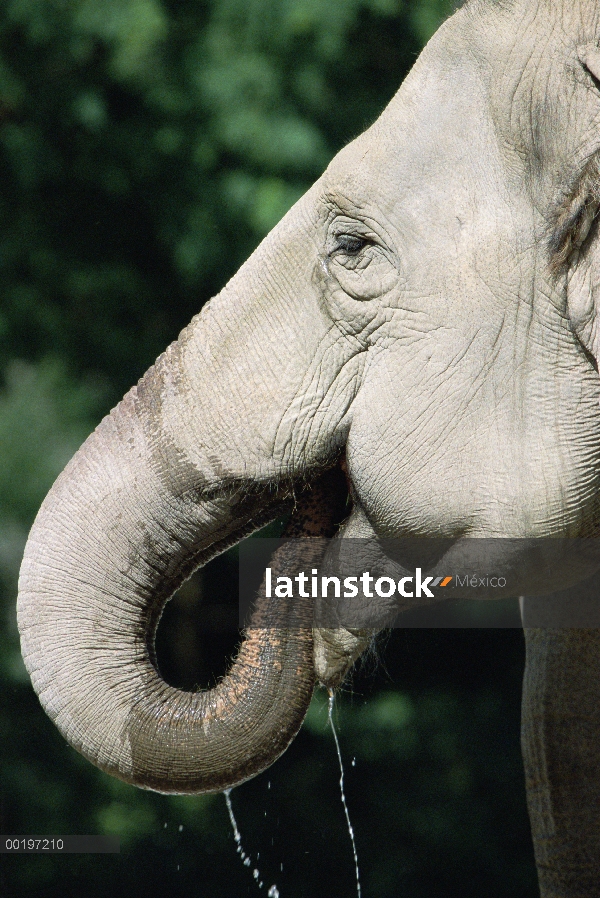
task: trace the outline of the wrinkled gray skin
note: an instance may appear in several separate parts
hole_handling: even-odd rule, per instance
[[[82,447],[48,496],[31,533],[22,568],[18,611],[24,657],[43,705],[70,741],[102,768],[138,784],[167,791],[203,791],[240,781],[268,765],[286,746],[302,718],[315,672],[277,638],[265,662],[256,645],[236,681],[194,696],[164,686],[149,659],[148,639],[162,602],[192,568],[273,516],[345,450],[354,506],[340,535],[473,537],[590,536],[600,523],[600,384],[595,359],[600,351],[597,304],[600,293],[600,249],[593,221],[600,198],[594,155],[600,151],[600,4],[593,0],[472,0],[438,31],[379,120],[337,156],[320,179]],[[543,897],[600,896],[600,637],[595,630],[528,630],[522,743],[536,855]],[[315,668],[323,683],[337,683],[364,646],[362,636],[341,630],[315,633]],[[277,707],[261,736],[256,763],[252,732],[279,691],[277,678],[292,656],[287,696],[305,690],[294,722],[284,721],[287,707]]]

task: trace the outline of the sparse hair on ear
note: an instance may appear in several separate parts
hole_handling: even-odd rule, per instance
[[[548,244],[550,258],[549,265],[552,275],[557,277],[564,269],[574,252],[583,245],[600,210],[600,156],[596,154],[590,158],[572,186],[557,208],[553,216],[552,232]]]

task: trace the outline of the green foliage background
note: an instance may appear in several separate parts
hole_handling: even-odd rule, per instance
[[[37,705],[20,659],[14,613],[18,566],[28,528],[48,487],[86,435],[207,300],[217,292],[267,232],[322,171],[337,150],[374,120],[392,96],[426,40],[452,8],[451,0],[5,0],[0,5],[0,623],[0,830],[4,833],[118,833],[123,843],[120,856],[0,857],[1,895],[180,895],[216,898],[261,894],[249,871],[238,861],[222,797],[180,798],[143,793],[100,774],[66,745]],[[395,632],[381,662],[371,661],[338,701],[337,717],[347,768],[347,787],[367,896],[534,896],[536,891],[518,748],[519,687],[524,651],[518,631]],[[259,859],[266,883],[277,882],[283,898],[353,894],[353,864],[338,793],[338,773],[322,695],[317,696],[298,739],[277,766],[232,794],[246,847]],[[165,668],[182,684],[208,652],[195,610],[210,580],[234,588],[235,563],[227,557],[180,593],[163,633]],[[201,675],[209,681],[217,668],[209,666]]]

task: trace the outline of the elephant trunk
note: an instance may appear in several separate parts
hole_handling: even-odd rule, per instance
[[[160,678],[153,655],[154,633],[165,602],[182,580],[200,563],[282,511],[290,489],[273,490],[267,502],[257,495],[202,497],[202,484],[186,482],[175,491],[176,470],[156,469],[156,454],[149,450],[143,397],[149,384],[142,382],[101,424],[60,477],[40,511],[29,540],[21,572],[18,616],[24,659],[43,706],[69,742],[98,767],[126,781],[145,788],[174,793],[216,791],[238,784],[266,768],[284,751],[302,723],[314,685],[311,629],[279,629],[258,624],[270,616],[263,597],[229,674],[210,691],[191,693],[173,688]],[[308,508],[334,509],[343,486],[342,472],[329,472],[300,500],[286,535],[332,536],[332,519],[310,515]],[[284,568],[296,543],[284,543],[272,561],[273,569]],[[323,540],[315,540],[307,564],[317,564],[323,549]],[[145,380],[156,378],[156,369]]]
[[[290,247],[300,245],[296,215],[284,219],[218,298],[212,300],[83,445],[56,482],[40,510],[26,547],[19,583],[18,618],[24,660],[44,708],[70,743],[99,767],[133,784],[166,792],[216,791],[237,784],[264,769],[285,749],[301,724],[314,684],[311,635],[306,630],[251,628],[228,676],[209,692],[188,693],[172,688],[158,674],[153,652],[154,633],[166,600],[196,568],[289,508],[299,491],[302,519],[302,490],[334,464],[346,439],[348,396],[338,389],[337,372],[350,361],[339,348],[339,335],[312,292],[305,253],[292,254]],[[292,276],[278,285],[265,278],[264,272],[285,263]],[[288,281],[309,285],[289,306]],[[321,362],[324,352],[337,361],[330,371]],[[323,500],[329,502],[332,487],[322,484]],[[284,565],[286,549],[273,564]]]

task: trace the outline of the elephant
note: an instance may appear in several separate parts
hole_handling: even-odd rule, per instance
[[[101,769],[141,787],[177,793],[223,790],[263,770],[283,752],[300,726],[316,680],[335,688],[365,646],[365,633],[346,628],[249,630],[230,673],[213,690],[189,694],[166,685],[157,670],[151,641],[164,603],[194,569],[294,506],[289,535],[373,538],[443,538],[453,548],[468,538],[545,539],[596,537],[600,523],[599,240],[596,221],[600,207],[600,4],[593,0],[468,0],[436,33],[379,119],[341,151],[217,296],[208,303],[76,453],[46,498],[30,533],[20,573],[18,615],[23,657],[42,704],[68,741]],[[522,744],[535,853],[542,898],[600,895],[600,640],[597,629],[528,626],[528,599],[523,600],[526,644]],[[340,493],[347,483],[351,498],[349,514]]]

